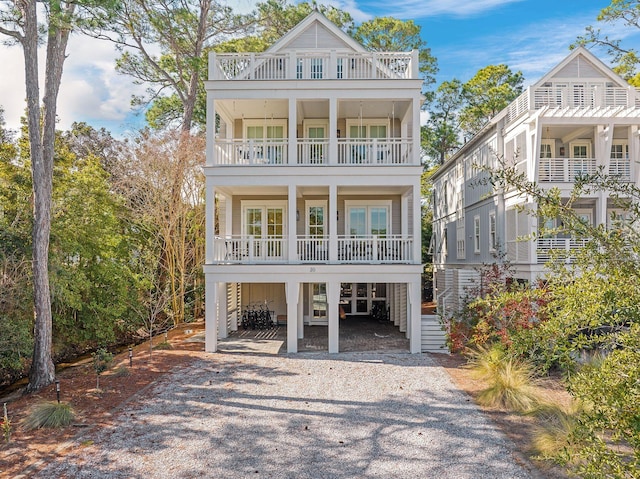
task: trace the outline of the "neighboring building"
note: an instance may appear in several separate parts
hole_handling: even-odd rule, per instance
[[[421,275],[420,150],[419,114],[422,101],[417,52],[369,52],[318,12],[311,14],[264,53],[210,54],[209,79],[206,83],[208,120],[206,178],[206,351],[216,351],[217,341],[236,328],[241,308],[252,303],[266,303],[287,326],[287,351],[296,353],[298,340],[309,325],[328,325],[328,351],[335,354],[339,348],[339,305],[347,315],[369,314],[375,304],[388,308],[393,322],[408,335],[411,353],[420,352]]]
[[[586,49],[580,47],[526,91],[493,119],[434,174],[434,236],[433,240],[435,292],[440,313],[456,310],[465,294],[465,287],[477,281],[479,265],[495,262],[496,253],[502,252],[513,267],[515,278],[531,282],[544,275],[544,264],[549,259],[551,250],[570,250],[580,245],[578,240],[570,237],[540,237],[535,241],[518,241],[521,237],[538,232],[538,219],[520,208],[536,211],[535,204],[514,190],[495,194],[489,186],[479,186],[476,180],[485,173],[473,165],[496,166],[496,157],[502,157],[530,180],[545,188],[559,188],[564,198],[568,196],[576,176],[581,173],[593,173],[599,168],[623,181],[639,185],[640,175],[639,160],[640,94]],[[579,199],[573,206],[579,215],[590,224],[609,226],[612,220],[624,218],[626,213],[618,209],[605,192],[595,192]]]

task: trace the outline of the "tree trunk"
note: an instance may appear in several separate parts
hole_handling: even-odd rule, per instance
[[[56,106],[66,49],[70,30],[66,28],[59,28],[57,20],[49,19],[45,79],[45,94],[43,100],[44,119],[41,131],[40,115],[37,52],[37,14],[35,1],[24,2],[25,16],[25,35],[23,43],[24,52],[29,131],[32,166],[34,213],[33,244],[34,314],[35,312],[33,360],[30,371],[27,392],[36,391],[52,383],[55,379],[55,370],[52,357],[52,318],[48,268],[48,258],[51,221],[53,162],[55,134]],[[61,8],[59,2],[51,2],[50,16],[54,17],[61,14]],[[73,4],[67,7],[67,13],[72,13],[74,8]]]

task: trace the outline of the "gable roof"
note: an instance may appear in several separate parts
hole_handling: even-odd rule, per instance
[[[622,87],[628,86],[627,82],[591,52],[580,45],[572,51],[568,56],[539,80],[533,84],[534,88],[540,86],[556,77],[575,77],[576,73],[569,74],[567,73],[577,71],[580,77],[580,69],[582,64],[582,72],[586,78],[593,78],[593,76],[589,76],[587,72],[597,72],[602,77],[608,78]]]
[[[366,52],[365,48],[359,43],[339,28],[325,16],[321,13],[317,11],[313,11],[309,15],[283,36],[265,51],[271,53],[278,52],[294,41],[306,32],[319,26],[336,38],[338,42],[344,44],[344,47],[359,52]]]

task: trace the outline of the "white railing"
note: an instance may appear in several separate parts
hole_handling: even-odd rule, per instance
[[[376,236],[370,236],[368,237],[338,237],[338,261],[346,263],[408,263],[412,261],[413,257],[412,253],[413,239],[400,236],[394,236],[381,238]]]
[[[631,163],[630,159],[626,158],[622,159],[616,158],[610,158],[609,163],[608,173],[609,175],[618,177],[621,181],[631,181]]]
[[[277,262],[281,263],[287,260],[287,243],[286,238],[281,237],[269,238],[259,238],[252,236],[229,236],[224,238],[218,237],[214,238],[214,262],[219,263],[244,263]]]
[[[559,86],[528,88],[515,100],[507,108],[507,123],[511,122],[527,111],[540,109],[544,107],[557,108],[579,108],[640,107],[640,95],[638,89],[631,87],[608,87],[604,85],[586,85],[581,88],[574,85]]]
[[[583,248],[587,244],[588,240],[586,239],[562,238],[537,238],[537,260],[538,264],[542,264],[553,258],[559,256],[568,261],[571,261],[571,255],[573,251]]]
[[[296,80],[339,79],[409,79],[413,77],[413,66],[415,55],[411,52],[365,52],[361,53],[311,52],[289,52],[283,53],[211,53],[209,57],[210,68],[209,73],[209,80]]]
[[[304,263],[326,263],[329,259],[329,237],[303,237],[299,236],[296,241],[297,243],[297,250],[298,260]]]
[[[223,139],[217,139],[214,146],[215,150],[215,164],[220,165],[282,165],[287,163],[288,140],[284,139],[271,139],[259,140],[235,139],[231,140]]]
[[[356,164],[379,165],[406,164],[411,164],[413,155],[412,156],[413,142],[409,139],[356,139],[346,138],[344,139],[338,139],[338,163],[352,165]]]
[[[302,165],[319,165],[328,163],[329,141],[328,139],[301,139],[303,138],[297,140],[297,164]]]
[[[398,235],[386,237],[369,236],[357,238],[343,237],[337,237],[338,248],[337,257],[337,263],[411,263],[413,259],[413,239]],[[251,236],[230,236],[223,238],[218,236],[214,240],[214,263],[219,264],[288,263],[287,244],[287,238],[258,238]],[[296,241],[296,255],[292,259],[291,263],[326,263],[330,262],[329,245],[329,237],[297,236]]]
[[[572,182],[579,176],[589,174],[594,174],[596,171],[596,158],[541,158],[539,166],[538,180],[541,182]]]
[[[416,161],[413,157],[413,141],[409,139],[337,139],[338,159],[330,162],[329,153],[329,139],[310,139],[302,138],[296,140],[297,146],[297,159],[292,160],[288,159],[288,139],[216,139],[214,146],[214,165],[250,166],[255,165],[337,165],[409,165]]]

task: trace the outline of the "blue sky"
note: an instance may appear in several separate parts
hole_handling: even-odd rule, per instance
[[[327,0],[317,1],[349,11],[358,23],[379,16],[393,16],[404,20],[411,19],[422,26],[422,35],[439,63],[438,83],[456,78],[466,82],[481,68],[491,64],[506,63],[513,71],[523,71],[526,84],[534,82],[569,54],[569,45],[584,31],[584,27],[593,23],[600,10],[610,4],[609,0]],[[70,43],[59,100],[60,128],[68,128],[72,121],[85,121],[96,127],[105,127],[119,136],[142,125],[144,120],[131,112],[129,105],[131,94],[142,92],[142,87],[134,85],[129,78],[114,72],[115,52],[112,45],[74,35]],[[0,46],[0,103],[6,110],[5,117],[8,127],[15,129],[24,110],[24,91],[23,66],[20,49]],[[621,38],[626,46],[640,47],[640,36],[630,29],[618,28],[613,29],[612,37]],[[255,5],[255,0],[227,0],[229,4],[241,11],[251,10]],[[607,63],[609,58],[601,51],[594,51]]]

